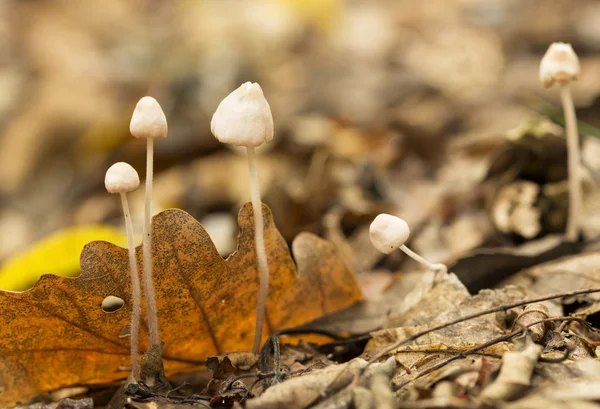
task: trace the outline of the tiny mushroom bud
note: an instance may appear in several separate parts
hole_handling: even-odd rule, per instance
[[[269,104],[263,94],[261,87],[256,83],[246,82],[226,97],[219,105],[211,120],[211,130],[216,139],[223,143],[231,144],[246,147],[249,167],[249,181],[254,220],[255,236],[255,243],[259,281],[259,290],[257,304],[255,337],[253,347],[253,352],[257,353],[261,344],[269,282],[269,274],[266,251],[264,243],[264,228],[257,167],[256,162],[255,148],[273,139],[274,129],[273,119]]]
[[[379,251],[385,254],[389,254],[397,248],[401,250],[410,257],[432,270],[440,272],[444,274],[447,273],[447,267],[443,264],[437,264],[431,263],[411,250],[404,244],[408,239],[410,232],[408,224],[401,218],[387,214],[379,214],[370,225],[369,233],[372,245]]]
[[[259,84],[246,82],[222,100],[212,118],[211,123],[211,130],[216,139],[223,143],[248,147],[257,147],[273,139],[274,131],[273,119],[270,107]]]
[[[568,241],[576,241],[579,236],[579,216],[582,200],[580,177],[579,169],[581,160],[576,114],[571,92],[571,82],[577,79],[580,73],[580,67],[578,58],[570,44],[560,43],[552,43],[540,63],[540,80],[544,87],[549,87],[556,83],[560,86],[560,93],[565,119],[568,159],[569,202],[567,224],[565,236]]]
[[[408,225],[403,219],[387,214],[379,214],[371,224],[369,230],[371,242],[376,249],[382,253],[389,254],[398,248],[406,242],[410,234],[410,230]]]
[[[105,177],[105,187],[109,193],[127,193],[136,190],[140,184],[139,176],[135,169],[127,163],[123,162],[119,162],[112,165],[107,171]]]
[[[140,182],[138,174],[134,168],[125,162],[119,162],[112,165],[107,171],[105,177],[105,187],[109,193],[119,193],[120,195],[126,227],[132,288],[132,311],[130,329],[130,344],[132,367],[132,376],[136,381],[140,375],[140,365],[138,361],[139,339],[139,329],[141,317],[141,291],[136,258],[135,253],[133,229],[131,219],[126,193],[136,190],[139,186]]]
[[[555,82],[562,83],[571,81],[577,79],[580,73],[580,66],[578,58],[570,44],[562,43],[552,43],[540,63],[539,72],[540,80],[545,88],[551,87]]]
[[[130,131],[132,135],[137,138],[150,139],[163,138],[167,137],[168,127],[166,117],[159,103],[153,98],[149,96],[145,96],[139,100],[134,110],[130,123]]]
[[[154,139],[166,137],[168,129],[166,117],[159,103],[153,97],[145,96],[139,100],[133,112],[130,124],[130,132],[134,137],[146,139],[147,152],[146,157],[146,183],[143,240],[143,281],[148,314],[148,328],[151,347],[162,352],[162,345],[160,341],[158,325],[158,316],[152,276],[152,257],[151,253],[152,231],[151,220],[152,210],[153,155]]]

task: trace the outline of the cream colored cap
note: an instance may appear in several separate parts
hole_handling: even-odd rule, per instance
[[[119,162],[112,165],[107,171],[105,177],[105,187],[109,193],[127,193],[136,190],[140,184],[139,176],[135,169],[127,163],[123,162]]]
[[[371,244],[379,251],[385,254],[389,254],[398,248],[406,242],[410,234],[410,230],[408,224],[401,218],[387,214],[379,214],[371,224],[369,229]]]
[[[214,136],[222,143],[251,147],[256,147],[272,140],[274,133],[273,119],[270,107],[259,84],[246,82],[227,96],[219,105],[211,120],[211,130]]]
[[[580,67],[579,60],[571,45],[566,43],[552,43],[540,63],[539,74],[543,86],[547,88],[552,86],[556,82],[561,83],[576,80],[580,73]]]
[[[159,103],[154,98],[146,96],[139,100],[133,112],[130,124],[130,132],[134,137],[147,139],[164,138],[167,136],[168,129],[166,117]]]

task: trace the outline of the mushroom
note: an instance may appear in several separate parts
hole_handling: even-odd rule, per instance
[[[568,157],[569,199],[569,206],[566,233],[567,241],[577,241],[579,233],[579,224],[578,220],[582,201],[579,167],[580,163],[580,150],[575,111],[571,91],[571,82],[576,80],[581,72],[578,58],[570,44],[562,43],[552,43],[540,63],[539,74],[542,85],[547,88],[551,87],[554,83],[558,83],[560,87],[560,95],[565,117]]]
[[[126,194],[137,189],[140,183],[138,174],[134,168],[127,163],[123,162],[119,162],[112,165],[107,171],[105,177],[105,184],[106,190],[110,193],[119,193],[120,195],[126,227],[132,288],[132,308],[130,330],[130,340],[132,375],[135,381],[138,379],[140,374],[140,365],[138,361],[139,337],[139,330],[141,315],[141,294],[139,276],[135,253],[133,229],[127,198]]]
[[[269,282],[269,272],[264,241],[262,205],[260,194],[258,174],[256,162],[255,148],[273,139],[274,131],[273,119],[270,107],[259,84],[246,82],[227,96],[218,106],[211,120],[211,130],[216,139],[223,143],[246,147],[249,167],[249,184],[254,218],[255,242],[259,280],[259,289],[256,314],[256,325],[253,352],[257,353],[260,348],[264,323],[264,319]]]
[[[379,251],[385,254],[389,254],[398,248],[410,257],[432,270],[443,273],[447,273],[447,267],[443,264],[435,264],[430,262],[411,250],[404,244],[407,240],[410,234],[410,230],[408,225],[402,218],[387,214],[379,214],[373,221],[370,226],[369,232],[372,245]]]
[[[165,138],[168,132],[166,117],[159,104],[153,97],[145,96],[139,100],[132,115],[130,126],[130,131],[133,137],[147,139],[147,158],[144,224],[143,233],[143,274],[144,290],[148,313],[148,329],[151,346],[156,345],[161,346],[159,336],[157,310],[152,277],[152,254],[151,250],[152,232],[151,220],[152,212],[152,191],[153,169],[153,141],[157,138]]]

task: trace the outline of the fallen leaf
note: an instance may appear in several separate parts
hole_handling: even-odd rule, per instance
[[[343,394],[352,390],[355,385],[347,386],[362,369],[366,367],[367,361],[360,358],[356,358],[348,362],[341,364],[327,366],[323,368],[312,366],[281,383],[272,386],[259,396],[247,401],[245,407],[249,409],[275,409],[279,408],[294,409],[305,409],[326,396],[330,397],[320,403],[346,401]],[[359,385],[364,386],[378,373],[384,374],[387,378],[391,378],[396,369],[395,359],[391,358],[383,362],[373,364],[362,376]],[[322,407],[318,405],[314,407]],[[333,407],[328,405],[325,407]]]
[[[25,251],[7,260],[0,269],[0,289],[17,291],[29,288],[44,274],[50,273],[69,276],[76,276],[79,272],[79,255],[85,244],[93,240],[102,240],[113,241],[124,245],[126,241],[125,233],[109,226],[101,225],[88,225],[75,227],[59,231],[43,239]]]
[[[491,216],[496,227],[499,231],[505,234],[514,233],[518,234],[527,239],[531,239],[538,235],[541,229],[541,211],[536,205],[536,201],[539,194],[540,186],[534,183],[527,181],[517,181],[510,184],[500,187],[492,205]]]
[[[571,254],[580,252],[583,247],[580,243],[565,242],[562,235],[548,235],[540,239],[528,242],[519,247],[508,247],[480,248],[465,256],[453,264],[449,266],[449,270],[455,273],[470,292],[476,292],[482,289],[496,286],[505,279],[526,268]]]
[[[355,375],[367,365],[367,361],[357,358],[344,364],[333,365],[320,369],[312,371],[308,370],[305,374],[290,379],[285,382],[275,385],[265,391],[262,395],[247,402],[246,408],[251,409],[273,409],[277,408],[296,409],[301,409],[309,406],[324,395],[325,391],[331,392],[340,390],[352,381]]]
[[[524,307],[524,309],[520,312],[513,325],[514,328],[527,328],[531,339],[535,342],[541,342],[545,335],[547,330],[551,328],[550,322],[544,323],[539,323],[532,326],[531,325],[542,320],[549,318],[549,313],[548,308],[542,303],[537,303],[535,304],[530,304]]]
[[[48,403],[35,403],[28,406],[16,408],[18,409],[93,409],[94,403],[91,398],[86,398],[78,400],[67,398],[66,399],[62,399],[56,402]]]
[[[258,355],[248,352],[239,352],[237,353],[231,353],[224,356],[214,357],[210,357],[207,359],[206,366],[213,374],[213,380],[216,379],[222,380],[243,373],[247,373],[252,370],[258,370]]]
[[[520,351],[511,351],[504,354],[502,360],[502,365],[498,377],[482,391],[480,398],[487,400],[512,400],[520,393],[531,385],[531,378],[538,360],[542,351],[543,347],[532,342],[528,342],[526,346]]]
[[[76,279],[44,274],[32,290],[20,293],[0,291],[0,399],[0,405],[13,405],[19,401],[26,401],[41,392],[76,384],[96,384],[126,377],[129,360],[129,340],[120,335],[128,330],[131,303],[128,256],[127,250],[107,242],[95,241],[86,246],[81,255],[82,275]],[[161,339],[164,343],[164,363],[167,374],[197,368],[204,364],[207,357],[227,352],[251,350],[253,338],[258,280],[255,265],[253,219],[250,205],[246,204],[240,211],[238,220],[240,227],[237,251],[225,260],[220,256],[206,231],[188,214],[180,210],[168,210],[153,217],[153,261],[155,290],[157,298]],[[286,243],[275,226],[269,208],[263,206],[265,224],[264,231],[271,278],[263,340],[273,331],[300,325],[326,314],[340,310],[358,301],[361,295],[352,273],[341,261],[331,244],[311,234],[300,234],[291,245],[297,262],[295,267]],[[123,308],[108,314],[101,309],[103,298],[113,295],[124,300]],[[147,349],[146,333],[141,331],[141,350]],[[141,245],[137,250],[137,264],[141,265]]]
[[[493,290],[482,290],[479,294],[471,296],[454,274],[449,274],[431,283],[425,280],[403,299],[407,306],[388,318],[387,328],[372,333],[372,338],[364,349],[369,356],[375,355],[380,349],[434,325],[451,321],[459,317],[522,299],[525,294],[524,290],[514,286]],[[443,361],[451,356],[488,341],[505,333],[498,326],[494,316],[484,316],[430,333],[416,340],[410,345],[400,347],[391,353],[411,372],[401,371],[394,377],[394,383],[399,384],[416,380],[424,370]],[[501,355],[509,349],[508,343],[503,342],[487,347],[483,352],[487,354]],[[445,367],[447,371],[471,371],[470,363],[458,360]],[[419,379],[417,384],[422,387],[438,380],[444,374],[437,371]]]
[[[404,308],[405,303],[398,300],[404,300],[412,291],[415,287],[420,286],[423,280],[423,273],[419,272],[413,272],[405,274],[399,273],[394,276],[392,284],[383,292],[375,298],[366,299],[362,302],[336,313],[328,315],[311,323],[311,328],[324,329],[338,333],[345,333],[362,334],[378,330],[386,325],[389,315],[400,309]]]
[[[597,265],[600,261],[600,252],[595,252],[571,255],[543,263],[538,264],[523,270],[504,282],[506,284],[513,284],[525,287],[530,294],[543,295],[561,291],[572,291],[580,289],[591,288],[598,284],[600,277]],[[583,301],[591,303],[598,302],[600,298],[597,294],[590,294],[576,297],[576,301]],[[556,300],[550,304],[558,305],[572,303],[572,299],[568,299],[563,302]],[[561,310],[555,311],[560,314]]]

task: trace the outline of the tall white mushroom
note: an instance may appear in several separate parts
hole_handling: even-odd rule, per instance
[[[167,137],[168,128],[165,115],[157,101],[153,97],[145,96],[137,103],[130,122],[130,132],[134,137],[146,139],[147,149],[145,204],[143,239],[143,273],[144,291],[147,305],[150,345],[160,345],[157,310],[152,277],[152,253],[151,249],[152,233],[151,219],[152,215],[152,192],[153,170],[153,153],[154,139]]]
[[[106,190],[110,193],[119,193],[121,200],[126,227],[132,288],[132,308],[130,330],[130,342],[132,373],[134,380],[139,379],[140,371],[140,365],[138,361],[139,339],[139,330],[141,315],[141,292],[135,252],[133,229],[127,198],[126,194],[137,189],[140,183],[138,174],[134,168],[125,162],[119,162],[112,165],[107,171],[105,177],[105,184]]]
[[[571,91],[571,82],[576,80],[580,73],[580,66],[578,58],[570,44],[560,43],[552,43],[541,61],[539,71],[540,80],[545,88],[549,88],[555,83],[559,83],[561,100],[565,117],[568,157],[569,199],[569,206],[566,233],[567,241],[577,241],[579,233],[579,224],[578,220],[581,207],[581,188],[579,168],[580,164],[580,150],[576,116]]]
[[[379,214],[371,224],[369,229],[371,244],[379,251],[385,254],[389,254],[397,249],[401,250],[416,261],[424,265],[431,270],[446,273],[448,268],[443,264],[435,264],[430,262],[411,250],[404,244],[408,239],[410,232],[408,224],[401,218],[387,214]]]
[[[255,237],[255,244],[259,281],[259,290],[256,314],[256,327],[253,348],[253,352],[260,350],[269,282],[269,273],[266,252],[264,243],[263,218],[255,151],[255,148],[273,139],[274,131],[273,119],[270,107],[259,84],[246,82],[226,97],[219,105],[211,120],[211,131],[219,142],[247,147],[251,199],[254,217]]]

